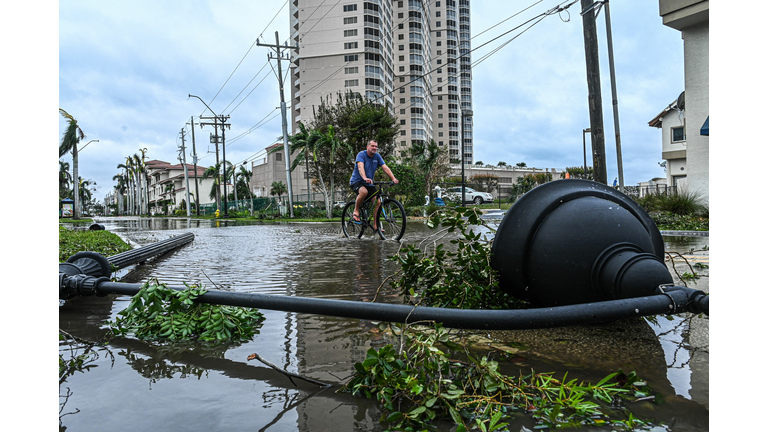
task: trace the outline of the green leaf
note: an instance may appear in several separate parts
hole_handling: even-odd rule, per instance
[[[402,419],[403,417],[403,413],[401,412],[393,412],[387,417],[386,421],[389,422],[394,422]]]
[[[422,406],[418,406],[408,413],[410,417],[411,416],[415,416],[421,414],[426,411],[426,407]]]

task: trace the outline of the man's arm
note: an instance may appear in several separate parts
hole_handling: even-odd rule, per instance
[[[383,165],[382,168],[384,171],[390,178],[395,184],[398,184],[399,183],[398,179],[396,179],[389,167],[387,165]]]
[[[367,178],[365,170],[364,163],[360,161],[356,161],[358,171],[363,180],[367,183],[372,183],[374,179],[371,179]]]

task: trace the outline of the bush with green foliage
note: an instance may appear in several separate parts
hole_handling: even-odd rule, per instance
[[[64,262],[76,253],[84,251],[91,251],[100,253],[105,256],[110,256],[131,250],[131,247],[115,234],[105,230],[72,230],[60,225],[59,228],[59,262]]]
[[[675,194],[649,194],[639,198],[634,198],[637,203],[646,211],[660,230],[708,231],[709,208],[701,203],[701,197],[698,193],[682,190]]]

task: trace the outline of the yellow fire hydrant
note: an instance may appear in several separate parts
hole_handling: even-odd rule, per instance
[[[215,217],[218,218],[219,218],[220,214],[220,211],[217,209],[215,212]]]

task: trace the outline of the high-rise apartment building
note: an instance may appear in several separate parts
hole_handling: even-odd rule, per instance
[[[318,107],[322,99],[330,98],[331,103],[335,102],[337,93],[351,91],[371,100],[390,103],[400,123],[400,135],[396,141],[395,156],[402,157],[414,140],[434,141],[449,149],[451,161],[460,160],[461,109],[471,110],[470,29],[469,0],[378,0],[333,2],[329,0],[291,0],[291,43],[298,46],[291,68],[291,100],[294,128],[299,121],[309,123],[313,118],[313,107]],[[467,118],[464,130],[465,160],[470,164],[473,160],[471,119]]]

